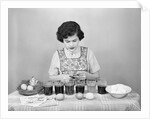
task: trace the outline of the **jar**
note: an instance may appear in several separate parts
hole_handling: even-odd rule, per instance
[[[47,95],[52,95],[53,93],[53,82],[47,82],[43,84],[44,90],[44,94]]]
[[[105,80],[101,80],[101,78],[98,82],[97,80],[98,92],[100,94],[106,94],[108,92],[106,91],[107,81]]]
[[[65,83],[65,93],[68,95],[73,95],[74,93],[74,81],[72,80],[68,81],[70,82]]]
[[[59,94],[60,93],[64,94],[64,83],[60,81],[57,81],[54,83],[55,87],[55,94]]]
[[[76,81],[76,93],[84,93],[85,87],[85,80],[80,80]]]
[[[87,91],[92,93],[96,93],[96,80],[88,80],[86,81],[87,87]]]

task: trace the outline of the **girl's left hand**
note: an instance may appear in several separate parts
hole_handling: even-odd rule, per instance
[[[77,71],[76,75],[77,74],[79,76],[80,80],[84,80],[88,78],[89,73],[85,71]]]

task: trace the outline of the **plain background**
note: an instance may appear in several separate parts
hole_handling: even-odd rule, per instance
[[[21,80],[29,79],[34,76],[41,81],[48,81],[48,72],[50,65],[52,56],[56,49],[62,48],[63,44],[56,40],[56,32],[58,27],[65,21],[73,20],[79,23],[81,27],[85,34],[85,38],[81,41],[81,45],[89,47],[94,53],[101,67],[101,77],[107,80],[108,85],[120,83],[127,85],[131,87],[133,91],[135,91],[141,95],[141,8],[114,8],[110,9],[94,8],[88,9],[70,8],[62,8],[64,9],[57,8],[53,9],[39,8],[40,9],[34,8],[9,8],[8,13],[8,88],[8,94],[16,90],[17,87]]]

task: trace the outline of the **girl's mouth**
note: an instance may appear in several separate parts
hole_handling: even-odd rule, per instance
[[[68,48],[72,50],[76,48],[74,47],[70,47],[71,48]]]

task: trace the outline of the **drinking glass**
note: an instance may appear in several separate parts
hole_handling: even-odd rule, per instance
[[[84,93],[85,87],[85,80],[80,80],[76,81],[76,93]]]
[[[86,81],[87,85],[87,91],[92,93],[96,93],[96,80],[88,80]]]
[[[55,84],[55,93],[56,95],[60,93],[63,94],[64,94],[64,83],[60,81],[56,81]]]
[[[53,82],[46,82],[46,84],[45,82],[43,86],[44,88],[44,94],[47,95],[52,95],[53,93]]]
[[[68,95],[73,95],[74,93],[74,81],[72,80],[68,81],[70,82],[65,83],[65,93]]]
[[[101,79],[97,81],[98,91],[99,94],[106,94],[107,93],[105,89],[106,89],[107,83],[107,81],[103,79]]]

